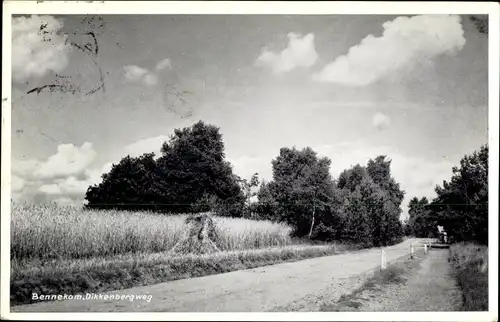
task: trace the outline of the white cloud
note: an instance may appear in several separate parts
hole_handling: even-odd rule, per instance
[[[125,154],[128,154],[133,157],[137,157],[142,155],[145,153],[149,153],[154,152],[156,156],[161,156],[161,148],[164,142],[169,140],[169,137],[165,135],[161,135],[156,137],[152,137],[140,140],[126,146],[124,149]]]
[[[378,113],[374,115],[372,123],[373,127],[378,128],[376,129],[382,130],[386,128],[390,125],[390,118],[384,114],[382,113]]]
[[[124,66],[125,74],[125,78],[130,81],[140,81],[143,77],[149,73],[150,73],[148,69],[145,69],[138,66],[132,65],[127,65],[129,66]]]
[[[62,21],[51,16],[41,16],[33,15],[29,17],[21,17],[13,18],[12,23],[12,75],[15,82],[23,82],[32,77],[40,77],[49,71],[60,72],[65,69],[68,63],[70,47],[66,43],[66,36],[59,34],[60,29],[64,26]]]
[[[441,54],[453,54],[462,49],[466,41],[463,35],[463,31],[459,16],[445,15],[423,15],[411,17],[399,17],[383,24],[384,31],[382,36],[376,37],[369,35],[358,44],[350,48],[347,54],[338,57],[332,62],[328,64],[317,74],[313,76],[314,80],[335,83],[351,86],[364,86],[370,84],[391,73],[429,60]]]
[[[158,79],[157,75],[156,75],[147,69],[137,66],[133,65],[124,66],[125,74],[125,79],[129,82],[138,83],[142,83],[147,86],[153,86],[157,84]]]
[[[149,87],[156,85],[158,82],[158,73],[153,72],[148,69],[144,68],[134,65],[128,65],[124,66],[125,74],[125,79],[129,82],[142,83]],[[167,58],[157,63],[157,64],[154,70],[158,72],[165,69],[171,69],[171,61]]]
[[[310,67],[316,62],[318,55],[314,46],[314,36],[313,32],[302,37],[298,34],[294,33],[290,33],[287,35],[289,40],[287,48],[280,53],[271,52],[265,46],[256,61],[256,65],[261,66],[265,66],[271,68],[275,74],[287,72],[299,67]]]
[[[171,62],[168,58],[161,61],[157,64],[155,69],[158,71],[166,69],[166,68],[171,69]]]
[[[46,178],[64,177],[81,174],[94,160],[97,154],[93,147],[92,143],[86,142],[79,148],[72,144],[62,144],[58,146],[57,153],[49,157],[46,162],[42,163],[40,167],[36,170],[35,175],[38,177],[48,179]]]

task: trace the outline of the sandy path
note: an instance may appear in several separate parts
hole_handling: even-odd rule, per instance
[[[452,274],[452,269],[448,261],[448,249],[433,249],[426,255],[422,252],[416,254],[415,262],[411,263],[406,259],[398,260],[396,265],[405,266],[405,272],[401,277],[403,282],[389,283],[365,288],[359,293],[352,294],[342,301],[337,303],[328,301],[334,305],[321,309],[325,311],[354,311],[377,312],[444,311],[460,311],[462,302],[461,293]]]
[[[403,284],[390,285],[380,293],[373,297],[368,302],[363,304],[360,311],[459,311],[461,306],[461,292],[456,284],[455,280],[451,274],[451,268],[448,262],[448,250],[433,249],[423,260],[419,269],[413,272],[407,277],[407,281]]]
[[[317,311],[315,304],[324,293],[331,299],[335,299],[356,289],[368,274],[380,265],[380,249],[371,249],[349,253],[280,264],[258,268],[196,278],[187,279],[105,293],[122,295],[133,294],[141,295],[146,294],[152,295],[152,301],[137,300],[132,302],[125,300],[72,300],[48,302],[12,307],[11,312],[131,312],[135,311],[154,312],[187,312],[200,311],[223,312],[306,310]],[[385,248],[389,262],[408,253],[411,239],[403,243]]]

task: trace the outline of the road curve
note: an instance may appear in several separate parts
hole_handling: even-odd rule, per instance
[[[176,312],[232,312],[295,311],[318,311],[313,306],[314,298],[321,294],[327,294],[330,299],[336,299],[360,286],[366,275],[380,266],[380,248],[336,255],[328,256],[281,264],[208,276],[180,280],[104,293],[110,295],[145,295],[152,295],[151,301],[139,300],[74,300],[43,302],[34,304],[11,307],[11,312]],[[387,261],[391,261],[409,253],[410,244],[416,240],[411,239],[399,244],[383,248],[386,252]]]

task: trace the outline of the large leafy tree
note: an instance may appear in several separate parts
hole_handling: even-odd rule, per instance
[[[404,195],[397,182],[391,177],[390,166],[390,160],[386,160],[384,155],[370,160],[365,168],[358,164],[349,169],[342,172],[337,181],[337,187],[341,189],[344,201],[341,210],[344,220],[342,239],[362,244],[366,246],[378,246],[391,244],[399,240],[403,234],[402,225],[399,219],[401,212],[400,206]]]
[[[273,171],[273,180],[268,184],[268,188],[274,202],[274,212],[278,220],[285,221],[291,224],[295,229],[296,236],[311,236],[315,227],[323,220],[326,214],[330,211],[329,207],[333,194],[333,182],[329,170],[331,160],[327,158],[318,158],[317,153],[308,147],[300,150],[293,148],[282,148],[277,158],[272,161]]]
[[[223,140],[218,128],[212,125],[208,125],[200,121],[192,126],[175,130],[169,141],[164,143],[161,149],[162,156],[155,161],[153,154],[148,154],[138,158],[125,157],[109,174],[104,175],[102,184],[89,188],[86,198],[90,207],[98,207],[103,204],[118,204],[125,208],[133,204],[142,204],[147,206],[151,209],[158,209],[173,212],[191,212],[213,210],[222,215],[241,216],[244,204],[244,196],[238,183],[238,177],[233,174],[231,165],[225,159]]]
[[[437,221],[443,225],[453,239],[459,241],[475,241],[486,244],[488,240],[488,146],[484,145],[479,150],[474,152],[470,155],[465,155],[460,162],[460,166],[452,167],[453,175],[449,181],[443,181],[443,185],[436,187],[437,196],[431,204],[433,212]]]
[[[148,153],[136,158],[128,156],[124,157],[118,164],[113,165],[109,173],[102,175],[102,183],[89,187],[85,197],[88,202],[87,207],[92,208],[104,208],[149,209],[158,201],[158,193],[154,187],[155,179],[154,175],[157,167],[154,157],[154,153]]]
[[[174,212],[184,212],[193,211],[192,205],[199,204],[199,200],[211,200],[206,204],[208,208],[218,207],[218,212],[225,212],[229,215],[241,215],[245,198],[238,183],[238,177],[233,174],[231,164],[225,160],[224,144],[218,127],[206,124],[200,121],[192,126],[182,129],[176,129],[169,141],[164,143],[161,150],[163,155],[158,160],[157,177],[161,179],[156,182],[159,189],[174,203],[171,208]]]

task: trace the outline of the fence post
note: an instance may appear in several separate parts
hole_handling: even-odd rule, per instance
[[[414,257],[414,247],[413,243],[411,243],[410,248],[410,259],[413,259]]]
[[[386,268],[386,254],[384,250],[381,250],[381,270],[387,269]]]

